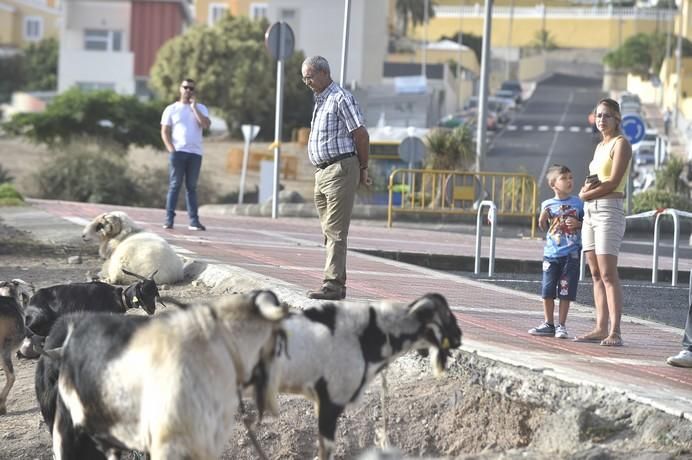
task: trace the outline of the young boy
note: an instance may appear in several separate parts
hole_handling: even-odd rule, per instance
[[[547,230],[546,243],[544,249],[542,283],[542,295],[545,321],[540,325],[529,330],[529,334],[537,336],[552,336],[565,339],[568,335],[565,325],[570,304],[576,297],[579,274],[579,266],[581,247],[581,239],[580,230],[583,217],[583,203],[578,197],[570,195],[573,189],[573,176],[568,167],[560,165],[553,165],[548,170],[546,177],[548,184],[555,194],[553,198],[544,201],[541,206],[542,211],[539,217],[539,229]],[[559,297],[559,319],[557,328],[554,324],[555,296]]]

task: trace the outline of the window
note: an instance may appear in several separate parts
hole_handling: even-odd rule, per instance
[[[220,3],[210,3],[209,6],[208,23],[210,26],[214,24],[222,18],[228,14],[228,5]]]
[[[260,20],[267,17],[267,13],[268,7],[267,3],[250,3],[250,13],[249,15],[251,19],[256,20]]]
[[[80,90],[85,91],[110,90],[115,90],[115,83],[97,82],[76,82],[76,85]]]
[[[38,41],[42,39],[43,35],[43,18],[34,16],[28,16],[24,18],[24,26],[23,30],[24,38],[29,41]]]
[[[122,51],[123,47],[123,31],[98,29],[86,29],[84,32],[84,49],[95,51]]]

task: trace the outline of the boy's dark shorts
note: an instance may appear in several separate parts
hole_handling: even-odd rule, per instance
[[[579,275],[580,251],[575,251],[567,256],[555,258],[550,258],[544,257],[543,262],[543,267],[541,297],[545,299],[552,298],[556,298],[573,301],[576,297]]]

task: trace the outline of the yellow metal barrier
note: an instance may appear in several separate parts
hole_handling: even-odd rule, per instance
[[[534,177],[524,173],[514,173],[472,172],[419,169],[396,169],[389,175],[388,227],[392,227],[393,213],[421,213],[475,215],[474,204],[484,200],[491,200],[497,205],[497,216],[508,216],[527,217],[531,223],[531,236],[535,237],[537,211],[538,207],[538,186]]]

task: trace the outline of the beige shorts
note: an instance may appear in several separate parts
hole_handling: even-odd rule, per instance
[[[620,198],[608,198],[588,201],[584,203],[584,218],[582,228],[582,245],[584,251],[595,250],[596,255],[610,254],[618,257],[620,248],[625,231],[626,223],[624,209],[624,199]]]

